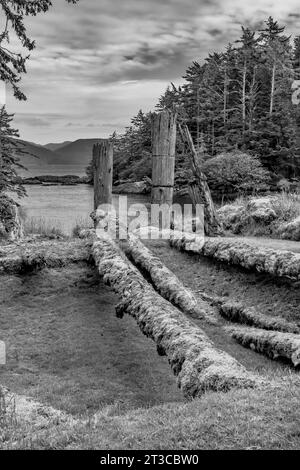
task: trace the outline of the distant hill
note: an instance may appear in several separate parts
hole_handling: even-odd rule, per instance
[[[18,170],[18,174],[23,177],[28,177],[44,175],[74,175],[81,176],[85,175],[85,170],[92,157],[92,150],[94,144],[101,141],[101,139],[80,139],[74,142],[66,141],[62,143],[50,143],[43,146],[23,140],[18,141],[23,144],[23,150],[28,153],[20,156],[21,163],[29,170]]]
[[[70,141],[64,141],[66,142],[58,143],[50,143],[43,146],[49,150],[53,151],[57,151],[61,148],[73,142]]]
[[[47,174],[50,166],[54,157],[57,158],[57,154],[53,154],[53,152],[42,146],[29,142],[21,140],[17,140],[22,144],[22,149],[26,154],[19,155],[20,163],[26,167],[29,171],[22,170],[18,170],[18,174],[21,176],[29,176],[39,174]]]
[[[52,161],[53,164],[64,165],[79,165],[85,168],[91,160],[92,156],[93,145],[101,141],[103,139],[80,139],[72,142],[61,147],[53,153],[58,156]]]

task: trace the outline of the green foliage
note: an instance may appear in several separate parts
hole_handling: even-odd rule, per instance
[[[223,153],[206,161],[203,166],[203,169],[208,179],[211,189],[221,189],[223,193],[230,192],[245,192],[254,191],[265,188],[269,178],[269,174],[263,167],[258,158],[243,152],[237,151],[232,151],[234,152]]]

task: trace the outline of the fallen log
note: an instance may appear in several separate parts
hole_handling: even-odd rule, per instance
[[[11,274],[15,273],[19,274],[33,271],[48,267],[49,268],[57,268],[65,266],[72,263],[87,262],[90,257],[90,249],[91,243],[87,241],[76,240],[72,241],[53,241],[35,242],[31,243],[27,242],[0,247],[0,274]]]
[[[178,385],[186,397],[194,397],[199,396],[208,390],[220,391],[227,391],[232,388],[252,388],[259,384],[261,380],[247,371],[244,367],[228,354],[215,348],[205,333],[188,319],[175,307],[161,297],[130,262],[107,234],[103,234],[100,238],[93,243],[92,251],[96,265],[105,282],[112,287],[119,297],[121,301],[117,308],[117,313],[121,317],[125,312],[135,318],[142,332],[155,341],[159,354],[166,355],[177,380]]]
[[[289,333],[278,332],[272,331],[268,331],[261,329],[245,327],[227,327],[226,329],[234,339],[244,346],[269,357],[272,359],[283,358],[288,360],[296,367],[300,365],[300,335]]]
[[[205,238],[204,243],[189,243],[190,234],[184,234],[181,238],[177,236],[170,238],[170,245],[178,249],[191,252],[215,259],[228,264],[237,265],[249,270],[255,270],[258,272],[263,272],[271,275],[275,277],[284,277],[296,281],[300,281],[300,254],[287,251],[270,249],[263,246],[259,246],[244,242],[234,240],[234,238]]]
[[[218,319],[214,309],[211,305],[195,295],[190,289],[186,288],[178,278],[162,263],[160,259],[153,254],[139,239],[132,234],[129,234],[125,251],[128,256],[132,259],[136,265],[146,271],[150,276],[151,280],[155,287],[162,296],[181,309],[183,312],[196,318],[205,320],[213,324],[218,324]]]
[[[240,323],[259,328],[269,330],[298,334],[300,333],[300,329],[299,326],[282,318],[274,317],[257,312],[255,308],[251,307],[244,307],[242,304],[228,301],[229,302],[221,302],[218,307],[221,315],[226,319],[232,322]]]

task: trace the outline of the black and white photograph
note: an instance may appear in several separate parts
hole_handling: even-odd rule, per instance
[[[204,453],[218,451],[300,451],[300,0],[23,0],[0,0],[0,449],[3,456],[47,459],[46,455],[82,462],[86,467],[113,466],[132,468],[148,465],[202,466]]]

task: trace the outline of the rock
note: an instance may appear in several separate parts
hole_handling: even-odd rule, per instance
[[[148,182],[146,181],[140,181],[138,182],[129,182],[123,183],[118,185],[113,188],[113,192],[119,194],[147,194],[151,191],[151,187],[150,187]]]
[[[283,239],[293,240],[296,241],[300,241],[300,216],[298,216],[298,217],[290,222],[281,225],[277,230],[278,235]]]

